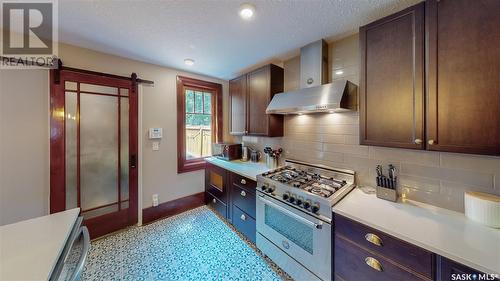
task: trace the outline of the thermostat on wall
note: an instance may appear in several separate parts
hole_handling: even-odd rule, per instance
[[[162,128],[149,128],[149,139],[158,139],[162,138]]]

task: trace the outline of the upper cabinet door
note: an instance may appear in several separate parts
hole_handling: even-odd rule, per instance
[[[270,101],[270,81],[269,68],[265,67],[256,70],[248,74],[248,121],[247,119],[248,127],[248,133],[254,135],[267,135],[268,129],[268,117],[265,111]]]
[[[266,109],[274,94],[278,93],[283,91],[283,85],[284,73],[282,68],[275,65],[268,65],[247,74],[248,91],[247,106],[247,134],[252,135],[271,136],[269,137],[283,136],[283,115],[266,114]]]
[[[246,113],[247,85],[247,79],[246,75],[244,75],[229,81],[230,112],[230,135],[243,135],[247,133],[246,126]]]
[[[424,88],[424,2],[360,28],[361,75],[360,80],[360,144],[405,148],[425,149],[424,132],[424,110],[423,106]]]
[[[427,141],[429,150],[484,154],[500,155],[500,31],[500,0],[480,0],[475,1],[465,0],[429,0],[427,4],[426,16],[427,22],[428,46]]]

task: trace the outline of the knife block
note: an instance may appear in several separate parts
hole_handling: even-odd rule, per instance
[[[398,197],[396,189],[392,189],[379,186],[377,186],[376,189],[376,195],[378,198],[394,202],[396,202]]]

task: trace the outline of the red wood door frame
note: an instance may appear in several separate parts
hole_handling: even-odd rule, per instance
[[[96,217],[84,220],[84,224],[88,226],[92,239],[136,223],[138,219],[138,140],[138,89],[137,76],[133,73],[131,78],[123,79],[115,77],[108,77],[95,74],[63,69],[64,70],[51,70],[50,75],[50,214],[66,210],[66,192],[65,159],[65,81],[72,81],[128,89],[129,109],[129,197],[128,208]],[[78,168],[77,171],[77,185],[78,195],[80,194],[79,185],[80,180]],[[78,138],[77,153],[77,164],[80,155]],[[120,183],[117,188],[120,194]],[[121,206],[120,195],[118,205]],[[79,208],[81,200],[77,200]],[[122,98],[117,96],[118,101]],[[80,137],[77,129],[77,136]]]

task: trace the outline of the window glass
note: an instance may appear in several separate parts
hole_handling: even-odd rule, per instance
[[[211,100],[212,96],[211,93],[189,90],[185,90],[186,104],[185,121],[186,126],[185,131],[186,155],[186,160],[206,157],[211,155],[212,143],[212,131]]]
[[[186,93],[186,111],[187,113],[191,113],[194,112],[194,94],[192,90],[187,90]]]
[[[195,108],[195,113],[203,113],[203,93],[201,92],[195,92],[195,102],[194,100]]]
[[[204,113],[211,113],[211,94],[209,93],[204,93]]]

